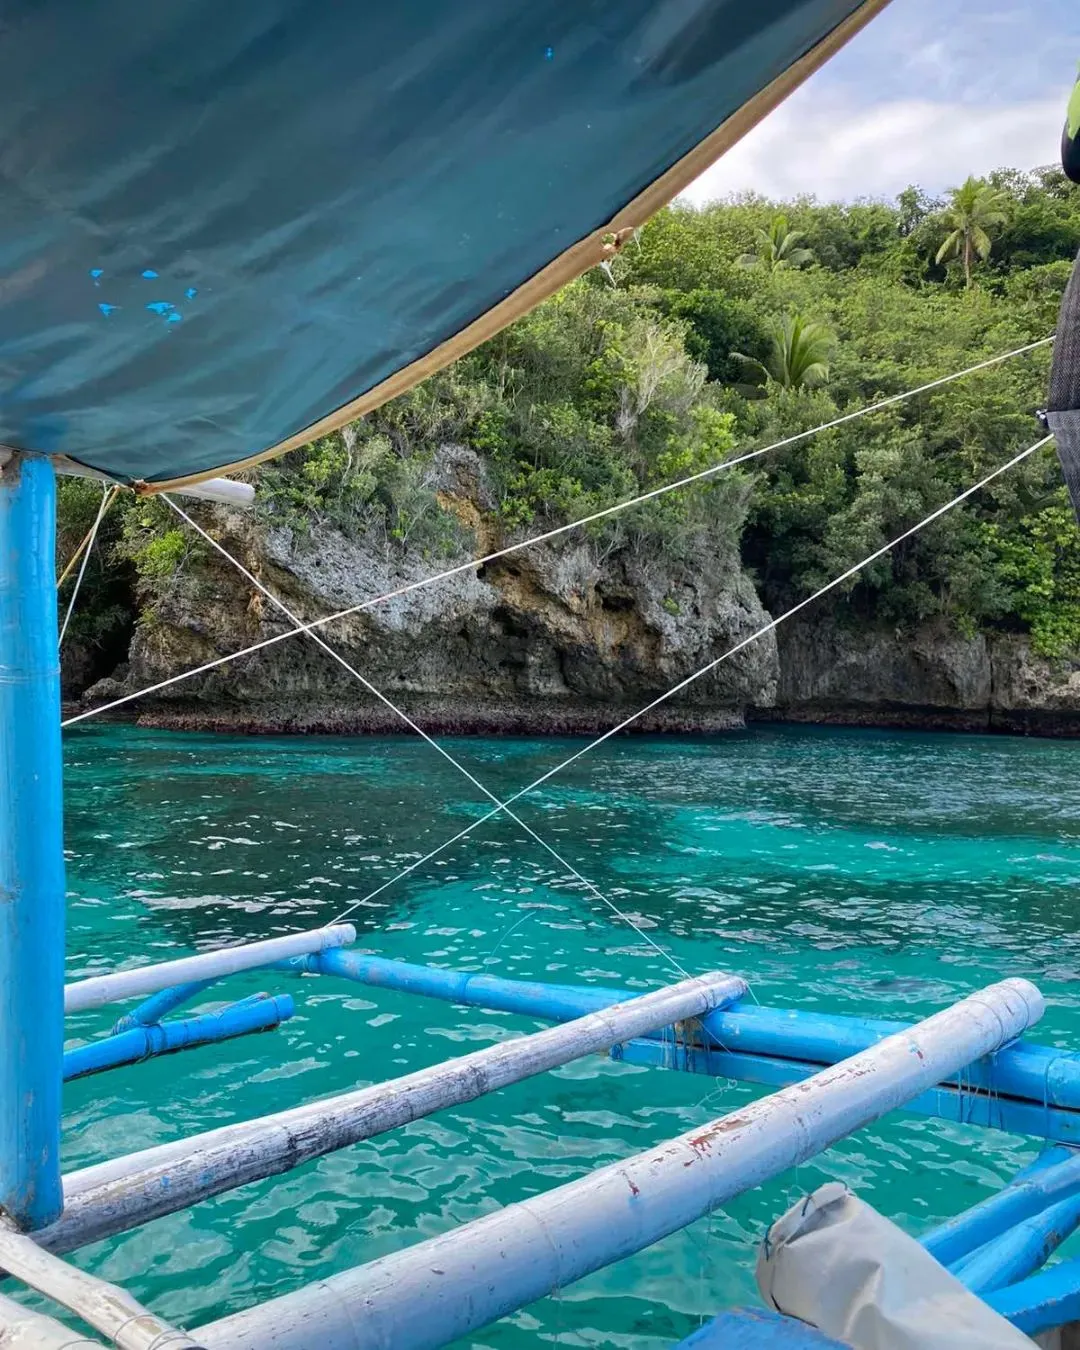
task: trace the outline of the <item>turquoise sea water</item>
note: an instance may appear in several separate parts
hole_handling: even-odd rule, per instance
[[[1037,1039],[1080,1049],[1080,743],[764,728],[710,739],[619,739],[584,759],[517,808],[528,822],[690,971],[725,968],[748,976],[760,1002],[914,1018],[1006,973],[1036,979],[1051,1002]],[[230,939],[263,937],[326,922],[486,809],[475,790],[424,746],[406,739],[238,739],[90,727],[67,738],[68,978],[133,960],[159,960]],[[596,1057],[85,1250],[78,1259],[181,1323],[195,1325],[447,1229],[724,1113],[758,1090],[658,1069],[634,1069]],[[468,1346],[524,1350],[553,1345],[660,1350],[733,1301],[755,1299],[751,1269],[762,1230],[793,1198],[828,1177],[839,1177],[914,1232],[982,1198],[1036,1151],[1032,1141],[898,1114],[675,1237],[468,1340]],[[294,993],[298,1014],[280,1030],[83,1079],[66,1087],[66,1168],[393,1076],[530,1029],[529,1021],[322,980],[266,973],[233,978],[202,997],[204,1006],[264,989]],[[671,976],[661,956],[563,874],[548,854],[500,819],[356,911],[361,946],[390,956],[527,978],[655,986]],[[447,744],[493,790],[505,796],[578,748],[577,741],[463,740]],[[70,1044],[109,1027],[116,1011],[69,1020]]]

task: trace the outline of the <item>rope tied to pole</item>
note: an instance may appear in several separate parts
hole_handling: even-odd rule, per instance
[[[110,488],[108,484],[103,484],[103,495],[97,514],[92,526],[69,563],[57,584],[58,589],[68,575],[77,557],[81,554],[81,562],[72,593],[59,634],[58,644],[62,646],[75,606],[97,535],[106,514],[119,493],[119,487],[114,485]]]
[[[57,581],[57,591],[61,588],[79,561],[84,551],[94,538],[96,526],[92,525],[75,550]],[[107,512],[120,490],[119,485],[112,485],[109,502],[104,511]],[[95,521],[95,525],[100,523]]]

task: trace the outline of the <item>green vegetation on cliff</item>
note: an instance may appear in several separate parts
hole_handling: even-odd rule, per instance
[[[698,210],[677,206],[663,212],[615,257],[450,369],[365,420],[257,472],[262,513],[301,534],[320,519],[434,560],[461,547],[463,526],[437,502],[437,451],[447,444],[471,446],[485,463],[492,494],[491,514],[506,532],[572,519],[710,465],[739,449],[763,445],[1050,334],[1080,235],[1080,190],[1051,170],[968,181],[942,202],[910,188],[893,204],[774,203],[752,198]],[[1050,360],[1044,349],[843,426],[598,525],[593,531],[598,547],[713,552],[720,567],[740,556],[774,611],[806,595],[1034,440]],[[963,633],[989,627],[1031,632],[1036,648],[1049,656],[1080,651],[1080,541],[1050,449],[869,568],[835,603],[853,621],[909,625],[939,616]],[[142,578],[144,600],[183,563],[184,545],[166,515],[135,502],[118,511],[108,548]],[[103,581],[102,604],[116,603]],[[66,523],[64,543],[79,532]]]

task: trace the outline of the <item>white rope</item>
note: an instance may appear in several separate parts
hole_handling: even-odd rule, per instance
[[[568,873],[584,886],[669,963],[684,978],[692,978],[676,959],[646,933],[593,883],[579,871],[475,777],[473,773],[422,728],[401,708],[377,688],[342,655],[308,627],[307,635],[407,726],[441,756],[489,800],[495,804],[491,815],[503,812],[529,837],[543,848]],[[231,564],[301,631],[306,629],[303,622],[281,599],[274,594],[246,567],[194,520],[165,492],[159,496],[184,522]]]
[[[1052,343],[1056,335],[1052,335],[843,415],[823,424],[738,456],[584,517],[414,582],[409,583],[368,600],[260,641],[240,650],[209,661],[194,668],[65,719],[61,725],[66,727],[111,711],[134,700],[145,697],[296,636],[378,606],[389,601],[468,572],[526,549],[610,517],[776,451],[989,368]]]
[[[102,486],[103,490],[101,502],[88,539],[84,549],[82,558],[58,640],[58,646],[62,646],[67,629],[74,610],[78,595],[100,525],[109,504],[109,498],[112,485],[106,481]]]
[[[1052,441],[1053,436],[1046,436],[928,515],[922,520],[750,635],[555,766],[481,817],[405,868],[341,912],[332,922],[338,922],[470,834],[481,825],[537,788],[738,653],[804,609],[952,509]]]

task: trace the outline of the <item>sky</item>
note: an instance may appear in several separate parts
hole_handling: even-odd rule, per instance
[[[842,51],[683,194],[697,204],[747,190],[778,198],[810,193],[821,200],[851,200],[863,197],[892,198],[913,182],[938,195],[973,174],[982,175],[1000,166],[1027,169],[1056,161],[1068,96],[1080,62],[1080,3],[1076,0],[892,0],[892,4]]]

